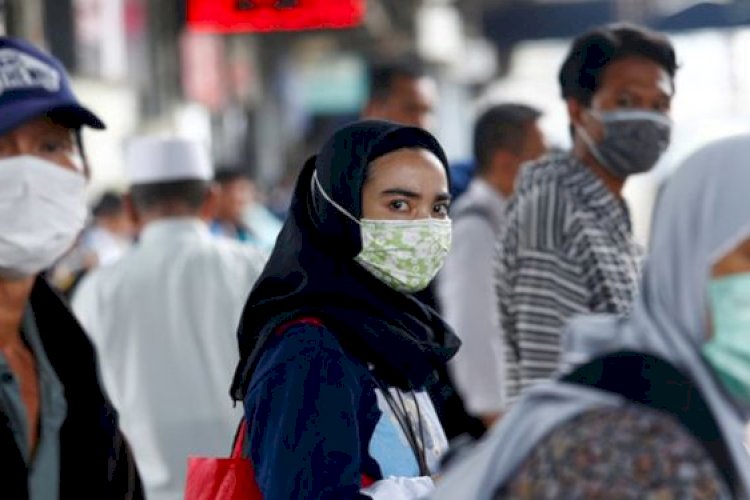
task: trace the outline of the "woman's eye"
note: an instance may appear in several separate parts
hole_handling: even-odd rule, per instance
[[[390,208],[399,211],[403,211],[408,209],[408,203],[404,200],[395,200],[390,203]]]
[[[434,212],[439,215],[442,216],[448,216],[449,214],[449,206],[446,204],[439,204],[441,205],[436,205],[434,208]]]

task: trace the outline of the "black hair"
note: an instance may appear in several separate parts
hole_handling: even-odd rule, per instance
[[[92,214],[96,217],[102,217],[113,216],[122,213],[124,210],[124,203],[121,195],[113,191],[105,191],[99,198],[92,208]]]
[[[475,124],[474,131],[474,155],[480,171],[486,169],[494,152],[498,150],[505,150],[515,153],[519,153],[523,150],[529,127],[543,114],[538,109],[522,104],[508,103],[493,106],[481,114]]]
[[[220,166],[216,168],[214,175],[214,181],[219,184],[228,184],[237,180],[243,179],[250,180],[252,179],[248,172],[238,167],[230,166]]]
[[[639,57],[648,59],[660,65],[673,79],[677,69],[675,51],[670,41],[663,35],[649,29],[627,24],[614,24],[596,28],[582,35],[575,40],[559,72],[559,79],[563,99],[574,99],[585,106],[589,106],[593,95],[599,87],[604,70],[610,63],[628,57]]]
[[[370,68],[369,77],[370,92],[369,93],[369,100],[385,99],[393,89],[394,83],[398,78],[419,79],[427,76],[425,66],[421,60],[415,57],[410,56],[399,59],[387,61],[379,61],[372,64]]]
[[[210,184],[202,180],[191,179],[145,184],[136,184],[131,187],[131,198],[136,208],[142,211],[148,211],[165,207],[172,207],[179,204],[197,212],[205,200],[210,188]]]

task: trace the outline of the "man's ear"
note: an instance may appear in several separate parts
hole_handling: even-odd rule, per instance
[[[382,108],[383,104],[381,99],[370,99],[365,106],[362,112],[362,118],[367,119],[377,119],[382,116]]]
[[[142,220],[130,193],[124,193],[123,196],[123,207],[126,215],[130,220],[135,228],[136,233],[140,232],[142,225]]]
[[[199,213],[200,218],[206,221],[212,221],[216,216],[218,211],[219,195],[219,189],[215,184],[211,184],[208,188]]]
[[[584,111],[585,107],[577,100],[569,97],[566,101],[566,105],[568,113],[569,119],[571,125],[582,125],[582,115]]]

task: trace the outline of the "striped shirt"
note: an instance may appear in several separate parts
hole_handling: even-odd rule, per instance
[[[499,242],[496,272],[496,282],[502,331],[506,354],[505,400],[507,405],[515,401],[521,391],[533,384],[551,378],[558,368],[561,330],[566,319],[578,313],[626,313],[630,309],[637,287],[642,252],[633,239],[628,211],[624,201],[613,195],[595,173],[567,153],[547,157],[523,169],[507,209],[505,226]]]

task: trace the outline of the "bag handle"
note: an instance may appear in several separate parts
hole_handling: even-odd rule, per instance
[[[247,428],[245,417],[243,417],[240,422],[234,438],[231,458],[242,458],[242,451],[246,440]],[[275,332],[276,335],[281,335],[286,332],[289,328],[298,324],[305,324],[319,327],[323,325],[322,321],[315,317],[309,316],[305,316],[296,318],[284,323],[277,328]]]
[[[240,422],[234,438],[232,451],[231,458],[235,458],[237,459],[242,458],[242,452],[243,450],[247,432],[247,427],[244,416]]]

